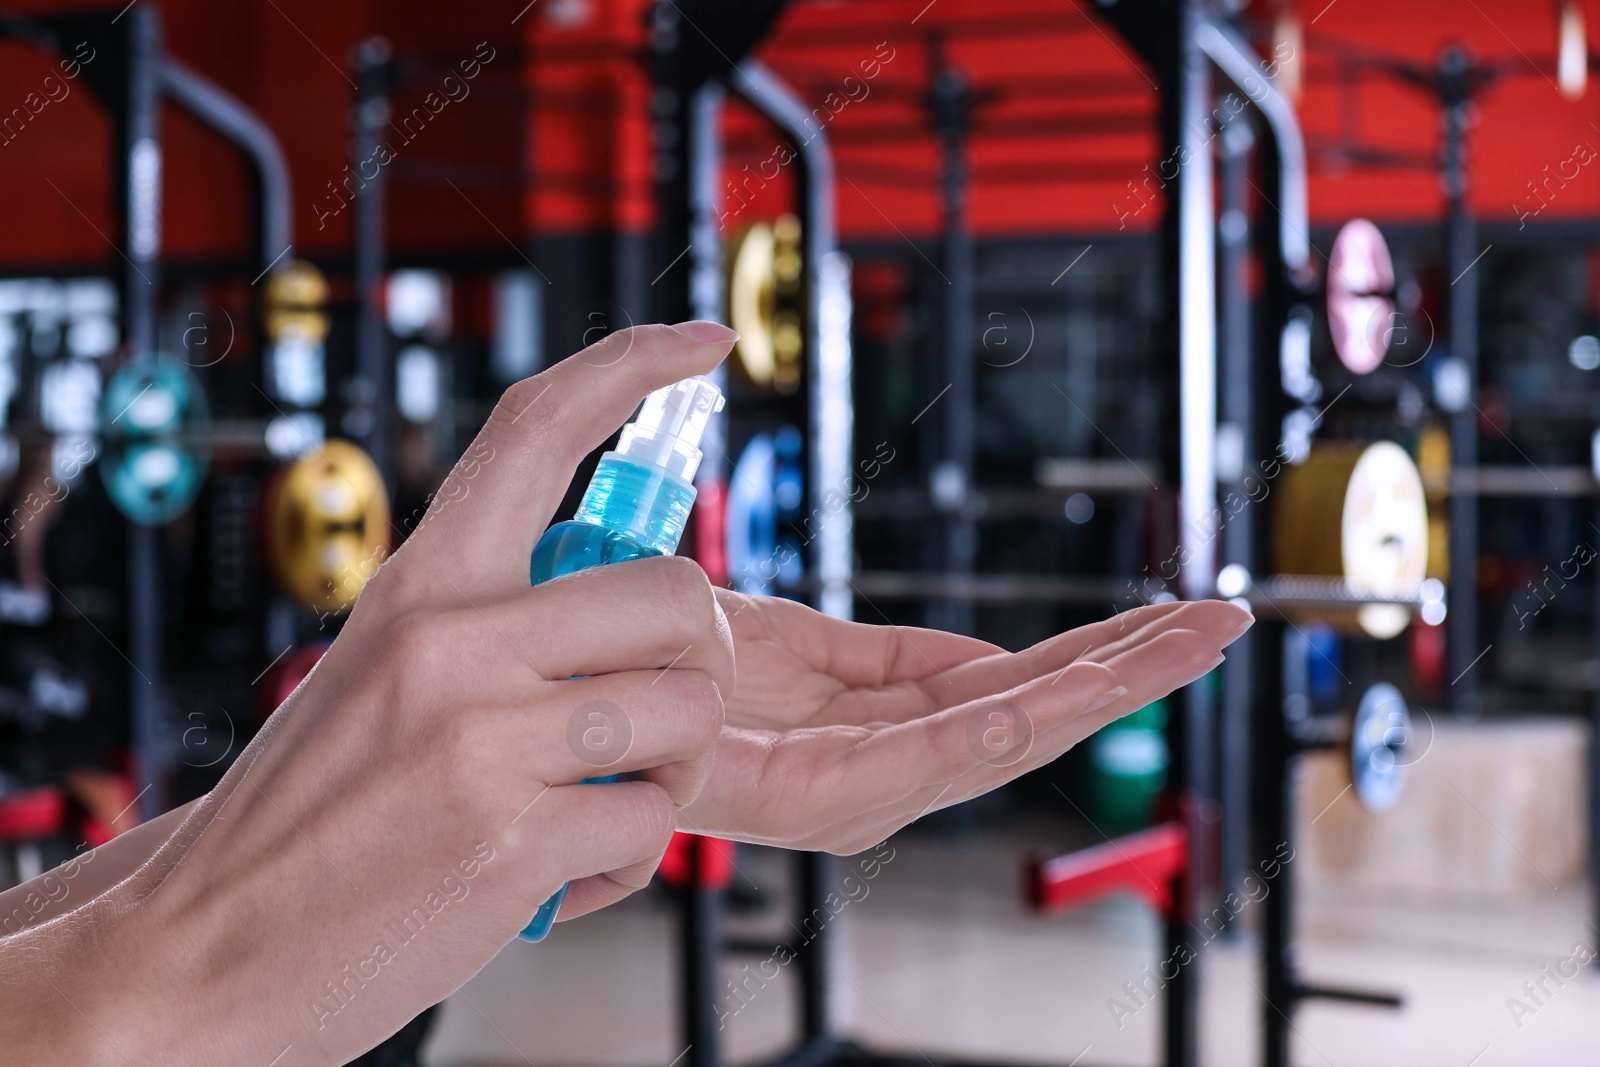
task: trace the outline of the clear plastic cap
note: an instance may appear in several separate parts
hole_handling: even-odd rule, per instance
[[[705,376],[695,376],[651,393],[645,399],[637,418],[623,428],[615,452],[636,461],[652,464],[685,481],[692,481],[703,455],[699,446],[712,415],[724,408],[725,399],[718,387]]]

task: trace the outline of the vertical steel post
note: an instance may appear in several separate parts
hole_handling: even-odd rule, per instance
[[[1590,917],[1591,929],[1600,928],[1600,690],[1595,693],[1591,717],[1591,732],[1588,745],[1588,825],[1590,885]],[[1600,581],[1596,582],[1592,639],[1596,653],[1600,655]],[[1600,527],[1600,507],[1596,507],[1593,521]],[[1600,956],[1591,965],[1600,971]]]
[[[1180,493],[1179,500],[1180,592],[1186,600],[1214,595],[1216,574],[1215,465],[1216,405],[1216,311],[1213,182],[1213,141],[1210,63],[1197,37],[1206,19],[1199,0],[1183,0],[1181,7],[1176,85],[1180,168],[1177,204],[1177,292],[1179,321]],[[1209,825],[1204,816],[1209,790],[1213,708],[1202,681],[1186,688],[1182,697],[1183,719],[1179,789],[1189,845],[1187,872],[1168,923],[1167,942],[1174,951],[1188,937],[1190,920],[1197,915],[1209,864]],[[1168,1067],[1190,1067],[1197,1062],[1200,964],[1197,956],[1181,968],[1165,990],[1165,1054]]]
[[[126,251],[121,292],[122,327],[130,363],[154,359],[156,351],[162,221],[160,216],[163,160],[159,121],[162,38],[159,10],[148,5],[128,11],[126,97],[119,147],[122,244]],[[170,807],[174,760],[165,725],[164,652],[164,619],[161,528],[130,523],[128,551],[128,623],[130,712],[136,776],[142,789],[141,816],[152,819]]]
[[[688,317],[724,322],[726,316],[721,237],[717,227],[720,214],[722,157],[719,125],[724,94],[722,84],[711,81],[695,90],[690,98],[681,135],[687,143],[685,180],[670,182],[669,189],[687,192],[686,210],[662,212],[668,255],[678,233],[685,236],[688,263],[685,283],[670,275],[659,282],[669,290],[662,298],[675,303],[686,299]],[[690,1067],[712,1067],[719,1062],[719,1023],[715,1012],[723,936],[722,911],[724,890],[705,883],[702,856],[711,845],[703,838],[691,836],[689,876],[681,891],[682,1013]],[[717,504],[728,473],[726,411],[714,417],[703,439],[704,458],[695,481],[707,500]],[[727,374],[725,363],[710,375],[726,391]],[[697,508],[696,523],[707,521],[704,510]],[[721,523],[713,518],[714,530],[721,531]]]
[[[812,547],[812,567],[818,582],[817,609],[834,617],[851,618],[853,602],[853,556],[852,469],[853,423],[850,275],[849,259],[836,249],[834,164],[828,138],[804,103],[759,61],[744,60],[729,85],[786,134],[797,149],[803,213],[802,224],[806,276],[809,428],[808,453],[809,496],[816,519]]]
[[[967,511],[974,466],[974,388],[973,319],[975,292],[974,248],[967,217],[968,175],[966,145],[971,123],[972,98],[967,79],[946,61],[941,38],[934,37],[930,49],[931,79],[928,106],[941,149],[941,183],[943,218],[943,272],[947,283],[941,308],[943,366],[946,392],[937,414],[943,432],[937,462],[930,471],[930,495],[936,509],[944,514],[942,555],[943,571],[957,579],[973,574],[977,551],[977,528]],[[974,605],[968,600],[944,599],[929,604],[929,625],[952,632],[970,634],[974,624]]]
[[[1252,345],[1249,271],[1251,234],[1248,216],[1252,151],[1255,139],[1247,120],[1236,116],[1222,134],[1221,176],[1220,275],[1221,404],[1223,422],[1233,433],[1240,471],[1230,478],[1227,490],[1245,503],[1223,509],[1228,518],[1222,532],[1222,553],[1225,563],[1252,571],[1255,565],[1256,504],[1249,491],[1259,444],[1252,415]],[[1225,892],[1237,885],[1249,866],[1249,847],[1251,730],[1250,709],[1253,688],[1250,634],[1232,644],[1224,667],[1217,783],[1221,814],[1221,886]],[[1226,928],[1230,940],[1237,933],[1231,921]]]
[[[806,276],[809,431],[809,495],[815,517],[811,561],[818,581],[817,608],[838,618],[851,618],[853,599],[852,575],[853,516],[851,511],[853,412],[848,259],[836,249],[834,164],[828,138],[803,102],[761,62],[747,59],[740,63],[729,85],[772,122],[796,145],[802,198],[802,228]],[[824,923],[798,953],[802,983],[802,1040],[814,1053],[830,1043],[829,998],[832,928]],[[836,866],[831,855],[807,852],[798,857],[801,918],[824,906]]]
[[[722,212],[722,150],[720,123],[726,89],[720,81],[711,81],[697,89],[691,97],[688,127],[689,150],[688,291],[690,313],[693,318],[725,323],[727,317],[723,238],[719,222]],[[727,410],[713,417],[703,437],[703,458],[696,481],[725,481],[728,476]],[[727,394],[726,362],[707,375]]]
[[[382,289],[386,267],[386,168],[379,166],[369,178],[362,165],[374,158],[390,115],[389,89],[392,48],[384,37],[364,39],[355,49],[356,89],[351,146],[350,174],[355,187],[353,211],[353,274],[358,308],[355,331],[355,393],[348,398],[354,407],[364,407],[369,415],[358,423],[359,432],[352,434],[370,455],[392,493],[394,482],[390,435],[394,404],[394,391]]]
[[[1451,281],[1446,291],[1450,351],[1464,369],[1464,393],[1450,419],[1451,471],[1470,472],[1477,464],[1478,440],[1476,393],[1478,374],[1477,327],[1477,228],[1468,200],[1467,128],[1472,107],[1471,62],[1464,50],[1454,46],[1446,48],[1439,59],[1438,82],[1443,111],[1444,139],[1441,155],[1441,176],[1447,203],[1445,242],[1447,268]],[[1457,713],[1476,714],[1480,705],[1472,665],[1483,649],[1479,647],[1476,575],[1478,552],[1478,497],[1472,492],[1452,492],[1449,497],[1450,533],[1449,613],[1447,620],[1447,656],[1452,683],[1452,704]]]
[[[1257,777],[1255,783],[1257,856],[1273,856],[1280,845],[1289,842],[1292,830],[1292,762],[1294,758],[1284,700],[1287,695],[1281,666],[1292,653],[1286,646],[1291,639],[1284,626],[1276,622],[1258,623],[1260,645],[1273,653],[1264,657],[1258,676],[1264,698],[1256,701]],[[1291,862],[1283,863],[1262,903],[1261,957],[1264,1002],[1261,1010],[1264,1067],[1289,1067],[1290,1020],[1298,1002],[1293,961],[1293,936],[1294,874]]]

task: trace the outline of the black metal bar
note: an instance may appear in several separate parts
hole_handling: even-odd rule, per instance
[[[688,290],[690,314],[694,319],[727,322],[723,243],[719,222],[722,210],[723,157],[720,126],[725,89],[721,82],[709,82],[695,91],[689,105],[688,146],[690,205],[689,217]],[[703,437],[703,458],[696,480],[701,483],[726,481],[732,461],[727,453],[727,411],[713,416]],[[707,374],[723,392],[727,393],[727,364],[722,364]]]
[[[162,63],[162,85],[167,96],[240,149],[251,162],[258,182],[260,199],[259,220],[260,261],[263,270],[287,253],[292,243],[291,188],[286,158],[276,137],[265,123],[241,102],[192,69],[170,56],[165,56]]]
[[[972,129],[973,94],[967,79],[947,61],[942,37],[931,36],[929,54],[931,86],[927,104],[940,147],[943,227],[941,334],[936,343],[942,353],[943,381],[935,379],[925,391],[939,407],[933,424],[941,428],[934,454],[940,458],[929,471],[931,497],[945,515],[942,526],[941,570],[958,579],[974,572],[978,543],[977,529],[962,512],[972,483],[974,459],[974,398],[973,305],[975,294],[975,267],[973,242],[966,215],[969,182],[966,144]],[[971,634],[975,615],[969,600],[937,600],[928,606],[929,625],[952,632]]]
[[[1189,852],[1190,871],[1174,880],[1172,887],[1174,903],[1164,921],[1164,943],[1168,948],[1168,959],[1188,960],[1176,972],[1163,990],[1163,1046],[1162,1063],[1168,1067],[1191,1067],[1198,1062],[1197,1040],[1199,1019],[1200,961],[1197,955],[1172,955],[1178,945],[1186,945],[1191,929],[1182,900],[1193,892],[1188,883],[1192,881],[1195,858],[1195,842],[1191,841]]]
[[[130,363],[154,358],[157,341],[157,305],[160,288],[162,154],[159,113],[162,30],[159,10],[149,5],[128,11],[126,93],[118,150],[121,236],[126,269],[122,273],[121,312],[124,340]],[[164,606],[160,528],[130,523],[128,530],[128,621],[130,713],[137,778],[142,784],[141,814],[148,820],[168,809],[174,760],[164,726]]]
[[[1600,927],[1600,688],[1596,688],[1591,716],[1591,730],[1588,749],[1588,815],[1589,849],[1591,928]],[[1592,640],[1600,657],[1600,579],[1595,584]],[[1596,506],[1594,522],[1600,526],[1600,506]],[[1600,955],[1591,966],[1600,971]]]
[[[729,86],[798,145],[797,171],[804,247],[808,416],[808,492],[818,516],[825,516],[812,540],[812,574],[809,581],[818,609],[846,619],[851,615],[852,509],[848,502],[830,507],[827,494],[839,491],[850,471],[853,421],[848,316],[848,267],[836,249],[834,164],[828,136],[794,92],[756,59],[744,59],[736,68]],[[830,924],[822,922],[807,930],[805,944],[797,946],[801,992],[801,1039],[796,1048],[777,1061],[787,1067],[813,1067],[834,1061],[841,1044],[830,1035],[829,1002]],[[800,923],[803,929],[809,916],[829,914],[825,905],[832,868],[832,856],[804,851],[796,856]]]
[[[1282,668],[1289,633],[1282,624],[1263,620],[1257,623],[1258,641],[1269,654],[1261,657],[1258,696],[1254,703],[1258,754],[1255,766],[1255,827],[1258,858],[1275,857],[1291,838],[1292,787],[1291,762],[1295,756],[1282,695],[1284,691]],[[1264,1067],[1289,1067],[1289,1037],[1297,983],[1293,962],[1294,873],[1292,860],[1280,864],[1271,892],[1263,899],[1261,946],[1264,1003],[1261,1008]]]
[[[756,938],[728,938],[723,941],[723,950],[729,954],[771,957],[789,953],[791,949],[787,945]]]
[[[654,237],[649,246],[649,309],[634,305],[639,282],[631,265],[638,257],[618,243],[612,265],[614,298],[627,320],[681,322],[703,312],[720,318],[716,292],[692,293],[691,286],[697,275],[705,283],[711,249],[694,250],[694,239],[714,224],[715,216],[705,217],[716,197],[720,180],[716,129],[717,101],[702,87],[690,89],[683,68],[683,34],[689,31],[676,3],[656,3],[651,9],[650,61],[654,84],[651,112],[654,131],[654,195],[657,215]],[[716,1067],[720,1062],[719,1027],[716,1015],[717,981],[722,949],[721,921],[722,891],[703,884],[701,856],[706,840],[688,837],[689,877],[679,896],[680,1011],[685,1067]],[[719,466],[725,459],[707,448],[709,462]]]
[[[828,1041],[830,1026],[828,1013],[830,948],[829,924],[821,921],[816,927],[809,941],[799,952],[802,981],[802,1007],[801,1030],[803,1042],[808,1044]],[[825,853],[805,852],[799,855],[801,924],[804,929],[806,919],[815,915],[829,916],[825,901],[830,891],[832,871],[832,857]]]
[[[1465,396],[1456,399],[1457,408],[1450,417],[1451,471],[1468,472],[1476,466],[1478,446],[1478,413],[1474,398],[1478,377],[1477,322],[1477,277],[1473,270],[1479,254],[1475,222],[1468,199],[1467,129],[1472,119],[1474,79],[1471,60],[1463,49],[1449,46],[1440,56],[1437,87],[1443,111],[1444,135],[1440,164],[1447,205],[1445,232],[1447,270],[1452,281],[1445,291],[1451,356],[1459,360],[1465,372]],[[1476,574],[1478,554],[1478,501],[1474,495],[1454,493],[1449,497],[1450,533],[1449,615],[1447,621],[1447,649],[1453,706],[1458,713],[1475,714],[1479,707],[1476,678],[1470,668],[1479,655]]]
[[[1208,132],[1212,94],[1211,65],[1197,38],[1207,19],[1201,0],[1183,0],[1176,6],[1179,20],[1176,63],[1165,79],[1163,110],[1169,122],[1176,119],[1176,145],[1183,149],[1172,213],[1176,273],[1171,288],[1177,304],[1179,348],[1178,374],[1179,414],[1178,430],[1180,593],[1186,600],[1215,595],[1217,532],[1214,528],[1216,399],[1215,236],[1213,189],[1214,146]],[[1209,885],[1209,828],[1204,814],[1213,791],[1210,779],[1215,716],[1209,692],[1204,684],[1191,684],[1182,692],[1176,765],[1179,803],[1189,842],[1187,871],[1179,884],[1167,930],[1167,951],[1178,954],[1186,944],[1190,920],[1201,912]],[[1168,1067],[1193,1067],[1198,1063],[1201,959],[1195,955],[1165,990],[1164,1060]]]
[[[722,890],[703,884],[701,852],[710,846],[705,838],[691,837],[689,841],[689,882],[681,891],[682,899],[680,928],[681,972],[684,984],[680,1004],[684,1040],[687,1046],[683,1062],[693,1067],[715,1067],[719,1062],[719,1023],[716,1013],[717,982],[722,948]]]
[[[853,505],[850,491],[854,423],[848,258],[838,252],[835,223],[835,170],[829,132],[816,126],[815,118],[798,97],[760,62],[747,59],[740,64],[730,85],[797,144],[805,270],[809,495],[814,515],[825,516],[811,541],[812,574],[817,583],[814,605],[825,614],[850,619],[853,606]]]
[[[1258,452],[1252,409],[1252,348],[1249,270],[1250,256],[1250,165],[1255,138],[1247,122],[1236,118],[1223,132],[1220,174],[1222,215],[1219,227],[1219,344],[1222,372],[1218,383],[1221,420],[1234,436],[1239,470],[1230,474],[1232,492],[1248,494],[1244,476]],[[1249,867],[1250,759],[1250,705],[1252,682],[1252,636],[1248,633],[1229,647],[1224,671],[1220,721],[1220,757],[1216,770],[1221,813],[1220,884],[1225,892],[1240,882]],[[1222,532],[1223,565],[1242,568],[1247,575],[1255,563],[1257,509],[1246,506],[1229,519]],[[1230,921],[1223,934],[1231,940],[1237,935],[1236,927]]]
[[[387,39],[373,36],[357,44],[354,53],[356,88],[352,133],[350,171],[355,186],[353,212],[353,278],[358,304],[355,332],[355,374],[346,397],[356,418],[347,420],[347,428],[372,459],[392,492],[394,479],[389,433],[394,395],[382,290],[386,268],[386,167],[375,167],[369,178],[363,164],[376,158],[390,112],[388,73],[393,51]]]
[[[1399,1009],[1404,1006],[1404,998],[1397,994],[1312,984],[1302,984],[1293,991],[1297,999],[1316,999],[1333,1000]]]

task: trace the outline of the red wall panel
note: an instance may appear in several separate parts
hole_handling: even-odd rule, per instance
[[[453,69],[460,94],[418,131],[394,126],[390,231],[399,252],[500,249],[538,234],[647,229],[652,223],[650,85],[644,60],[649,0],[546,0],[444,6],[428,0],[241,0],[231,4],[161,0],[170,51],[256,107],[278,134],[290,158],[298,247],[310,254],[343,255],[349,242],[347,149],[351,46],[371,33],[387,33],[402,56],[425,56],[396,97],[397,120],[445,88]],[[854,0],[805,0],[792,4],[757,53],[798,90],[834,143],[840,171],[839,220],[847,239],[930,235],[939,228],[939,158],[924,102],[933,50],[939,46],[982,96],[970,146],[972,223],[981,235],[1105,233],[1156,225],[1160,204],[1140,208],[1135,189],[1167,151],[1155,133],[1156,91],[1129,48],[1080,5],[1051,0]],[[1438,181],[1430,169],[1393,170],[1352,164],[1338,149],[1354,145],[1430,156],[1438,150],[1438,110],[1424,94],[1382,76],[1351,73],[1352,48],[1431,65],[1446,42],[1462,41],[1478,56],[1501,62],[1506,76],[1483,94],[1472,139],[1473,203],[1487,218],[1509,220],[1538,209],[1536,221],[1593,217],[1600,207],[1600,94],[1592,82],[1581,101],[1563,100],[1551,82],[1556,22],[1551,4],[1498,0],[1423,5],[1361,0],[1294,6],[1307,29],[1302,117],[1313,149],[1312,212],[1319,224],[1364,214],[1386,221],[1428,221],[1442,211]],[[0,201],[13,208],[0,235],[0,267],[101,265],[113,262],[106,119],[80,79],[0,145]],[[249,249],[247,174],[230,149],[169,108],[165,197],[168,255],[187,260],[237,260]],[[773,163],[776,133],[735,104],[727,119],[730,226],[781,210],[792,201],[791,168]],[[25,46],[0,43],[0,118],[42,86],[55,61]],[[78,6],[35,0],[19,8],[39,12]],[[477,53],[481,70],[468,81],[458,67]],[[1591,26],[1600,16],[1598,0],[1587,0]],[[1540,200],[1528,183],[1549,181]]]

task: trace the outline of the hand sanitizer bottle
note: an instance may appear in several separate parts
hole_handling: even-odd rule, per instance
[[[623,428],[615,450],[604,453],[573,519],[549,527],[531,556],[530,577],[533,586],[562,575],[610,563],[675,553],[697,495],[692,481],[703,454],[698,446],[712,416],[723,408],[724,397],[712,380],[698,375],[652,393],[646,398],[636,419]],[[519,938],[536,943],[547,937],[568,887],[564,886],[540,907]],[[584,783],[611,783],[616,775],[585,778]]]

